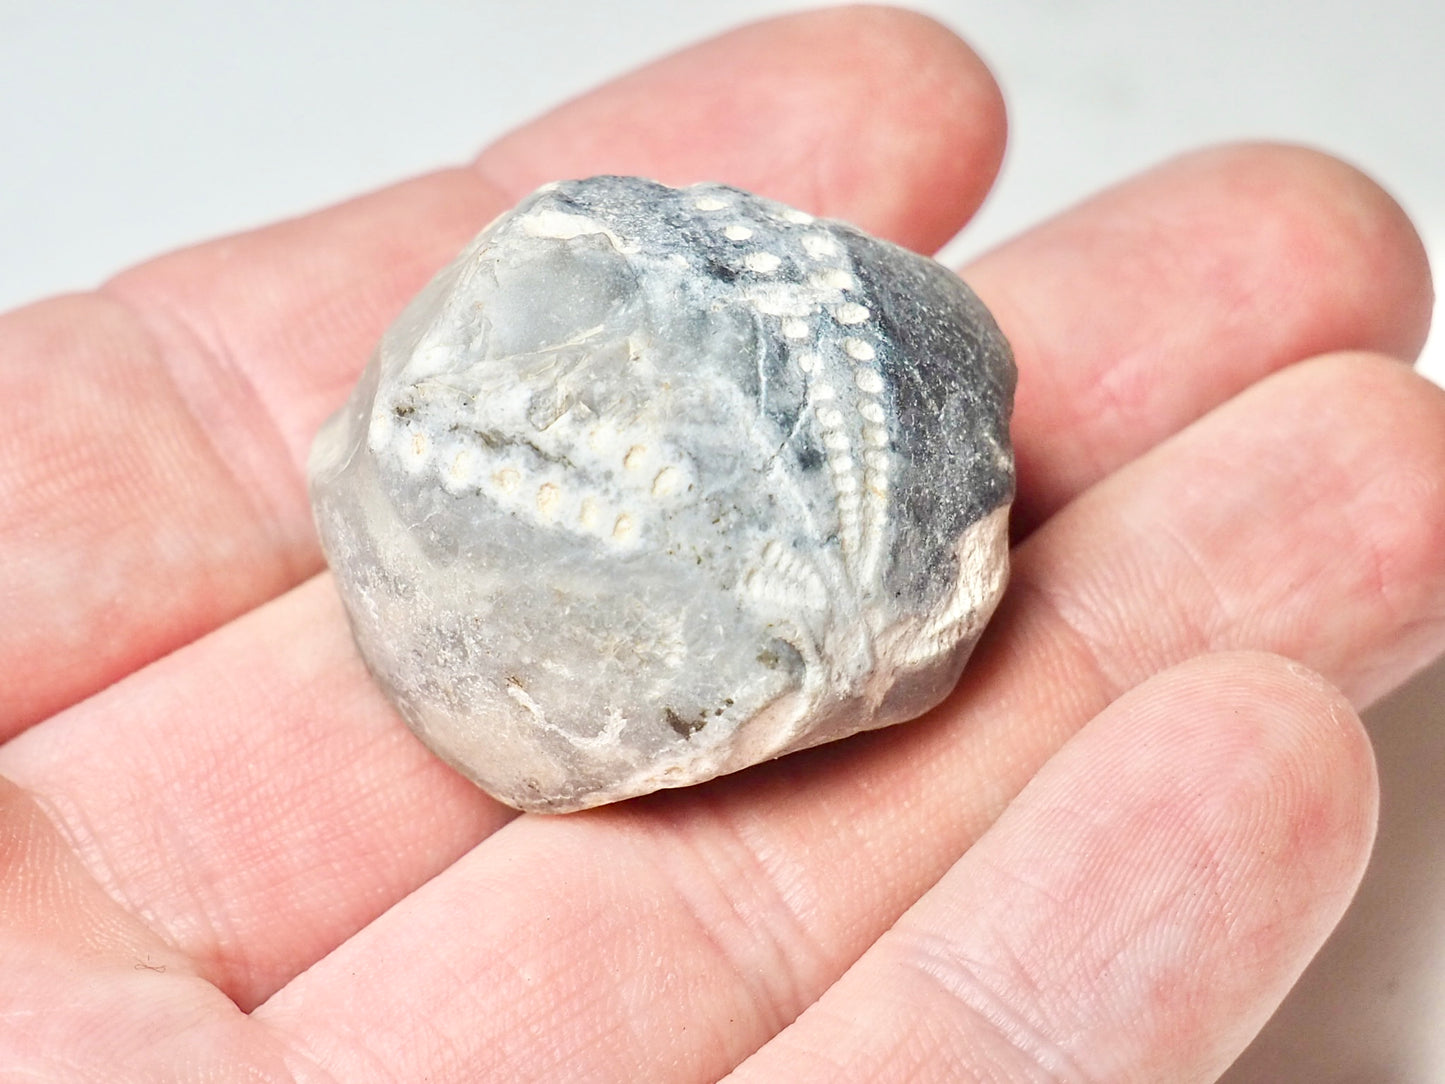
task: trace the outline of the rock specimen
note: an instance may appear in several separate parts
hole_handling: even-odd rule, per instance
[[[488,228],[414,300],[384,337],[348,404],[323,427],[310,456],[311,490],[320,534],[364,659],[422,741],[500,800],[525,810],[568,811],[707,779],[789,752],[919,715],[949,691],[1004,587],[1013,468],[1008,428],[1015,374],[1008,347],[980,301],[943,266],[857,231],[718,184],[675,189],[634,177],[601,177],[546,186]]]

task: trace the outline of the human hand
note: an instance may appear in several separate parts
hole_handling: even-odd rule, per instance
[[[1417,238],[1391,201],[1349,168],[1305,151],[1260,147],[1213,151],[1168,164],[1028,233],[965,271],[1014,344],[1021,372],[1014,431],[1020,470],[1013,580],[1001,611],[952,698],[927,718],[705,784],[571,817],[512,817],[423,750],[365,676],[314,542],[301,472],[312,433],[344,396],[380,332],[409,296],[491,216],[543,180],[606,171],[730,182],[930,251],[955,232],[984,196],[1002,151],[998,93],[974,57],[925,19],[867,9],[799,16],[734,33],[629,77],[501,141],[472,166],[420,179],[310,217],[169,256],[121,276],[97,294],[33,305],[0,321],[0,390],[15,408],[0,443],[0,725],[0,874],[0,1078],[211,1081],[736,1080],[1210,1080],[1265,1020],[1345,907],[1369,851],[1375,800],[1370,752],[1353,710],[1388,690],[1445,647],[1445,399],[1390,356],[1413,357],[1429,319],[1429,278]]]

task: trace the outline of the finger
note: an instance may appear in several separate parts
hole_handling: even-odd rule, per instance
[[[250,1022],[219,991],[196,976],[188,959],[97,886],[39,802],[9,781],[0,779],[0,985],[0,1073],[6,1080],[100,1080],[115,1081],[284,1079],[283,1045]]]
[[[129,966],[141,959],[160,967],[189,970],[187,959],[167,945],[135,917],[115,905],[85,871],[70,842],[60,832],[35,797],[8,779],[0,777],[0,951],[12,960],[21,954],[81,957],[100,967]],[[8,1014],[0,1011],[0,1023],[9,1019]]]
[[[101,294],[47,302],[0,319],[0,397],[26,406],[0,436],[0,595],[7,611],[28,616],[0,627],[0,673],[17,677],[0,683],[0,736],[12,733],[289,587],[319,566],[301,474],[305,451],[321,419],[339,404],[385,325],[425,280],[534,178],[620,168],[680,181],[705,176],[744,184],[914,244],[939,245],[970,215],[991,180],[1002,149],[1003,122],[998,93],[982,64],[948,32],[922,17],[876,8],[791,16],[730,34],[647,68],[509,137],[472,166],[424,177],[315,215],[165,257],[117,278]]]
[[[1050,574],[1025,577],[1023,591],[1036,592],[1078,649],[1101,661],[1097,682],[1118,692],[1173,662],[1207,650],[1256,647],[1297,659],[1324,673],[1361,707],[1384,695],[1440,654],[1445,638],[1445,395],[1430,382],[1380,356],[1344,354],[1313,360],[1255,386],[1143,459],[1110,476],[1067,510],[1067,528],[1050,530],[1036,557]],[[1169,617],[1156,616],[1153,636],[1138,637],[1141,592],[1167,599]],[[1331,613],[1324,597],[1352,600],[1346,611]],[[1120,532],[1139,549],[1113,555]],[[1090,569],[1087,581],[1072,573]]]
[[[1214,1081],[1240,1053],[1273,1011],[1343,913],[1366,866],[1376,818],[1375,776],[1367,737],[1345,699],[1314,676],[1274,656],[1228,655],[1201,658],[1156,677],[1110,706],[1046,764],[991,830],[816,1003],[728,1080],[862,1082],[984,1080]]]
[[[720,178],[798,206],[841,217],[920,252],[932,253],[949,240],[988,193],[1003,153],[1003,105],[997,86],[976,55],[953,34],[921,15],[884,7],[857,7],[765,22],[677,55],[610,85],[607,95],[590,95],[554,111],[538,126],[501,140],[477,160],[482,172],[514,199],[553,179],[599,173],[644,174],[675,185]],[[686,147],[676,160],[658,161],[659,147]]]
[[[1018,538],[1090,485],[1266,374],[1307,357],[1344,350],[1374,351],[1414,359],[1428,330],[1432,305],[1429,267],[1423,246],[1406,216],[1388,195],[1355,169],[1327,156],[1298,148],[1259,145],[1231,147],[1188,155],[1098,196],[977,261],[963,274],[995,312],[1021,359],[1013,428],[1020,477],[1012,524]]]
[[[553,1074],[635,1078],[657,1063],[675,1066],[679,1080],[714,1079],[734,1066],[803,1010],[975,841],[1039,768],[1082,724],[1124,691],[1170,665],[1211,649],[1256,648],[1289,653],[1366,699],[1440,651],[1445,628],[1445,394],[1391,361],[1346,356],[1294,368],[1265,382],[1095,488],[1041,528],[1017,553],[1015,579],[1001,612],[954,698],[928,719],[794,757],[694,790],[568,818],[519,818],[295,980],[257,1011],[258,1019],[307,1038],[314,1056],[343,1079],[378,1061],[397,1076],[463,1079],[449,1064],[506,1078],[544,1061]],[[359,968],[372,976],[375,994],[355,994],[349,977]],[[407,1020],[390,1011],[397,1002],[426,1007]]]

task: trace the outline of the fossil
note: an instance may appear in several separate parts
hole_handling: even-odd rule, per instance
[[[861,232],[716,183],[673,188],[640,178],[606,176],[547,185],[491,224],[412,302],[385,335],[346,405],[321,428],[310,457],[310,483],[318,530],[364,660],[409,724],[428,746],[500,800],[524,810],[568,811],[708,779],[796,750],[921,715],[952,688],[1007,580],[1007,516],[1015,482],[1008,430],[1015,376],[1009,348],[986,309],[959,279],[937,263]]]

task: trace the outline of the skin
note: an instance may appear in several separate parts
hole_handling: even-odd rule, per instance
[[[1356,713],[1445,650],[1445,395],[1408,369],[1427,327],[1432,292],[1421,243],[1393,201],[1354,169],[1311,151],[1273,146],[1215,148],[1165,164],[1037,227],[964,270],[1015,345],[1021,372],[1015,434],[1020,471],[1013,581],[1001,610],[953,697],[923,720],[775,762],[707,785],[568,817],[516,817],[455,776],[412,738],[364,675],[315,543],[304,493],[305,448],[404,301],[493,215],[548,178],[610,171],[737,184],[930,252],[967,221],[992,183],[1005,140],[1001,98],[981,62],[944,29],[914,14],[863,8],[793,16],[740,30],[644,68],[509,135],[471,162],[294,221],[165,256],[84,295],[46,301],[0,319],[0,400],[27,404],[0,429],[0,601],[0,720],[0,1078],[117,1082],[690,1081],[1203,1081],[1217,1078],[1259,1029],[1344,911],[1368,858],[1378,802],[1372,756]]]

